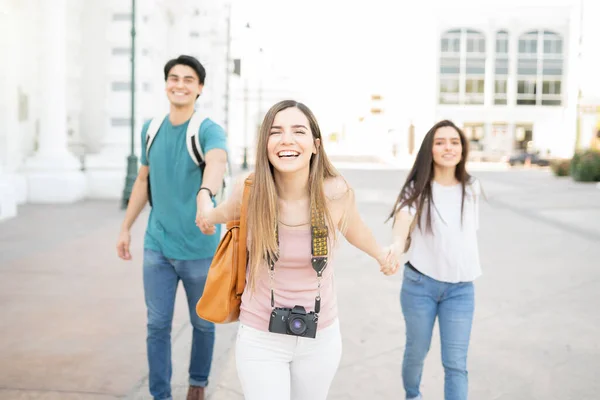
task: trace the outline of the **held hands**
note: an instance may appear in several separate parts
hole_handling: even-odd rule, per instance
[[[198,194],[197,201],[197,210],[195,223],[204,235],[212,235],[216,233],[216,226],[210,222],[210,213],[214,210],[214,206],[208,194],[202,191]]]
[[[383,249],[377,259],[377,260],[380,265],[380,270],[384,275],[388,276],[392,275],[396,273],[400,265],[400,261],[396,251],[394,251],[394,247],[393,245]]]

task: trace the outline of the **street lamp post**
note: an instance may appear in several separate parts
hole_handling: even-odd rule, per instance
[[[249,113],[248,108],[249,97],[248,90],[248,80],[246,76],[244,79],[244,140],[243,157],[242,170],[248,170],[248,128]]]
[[[136,16],[135,7],[136,1],[132,0],[132,11],[131,20],[132,24],[131,29],[131,88],[131,115],[130,122],[131,126],[130,139],[130,154],[127,159],[127,172],[123,194],[121,207],[124,209],[127,207],[137,175],[137,166],[138,160],[134,150],[135,142],[134,138],[135,132],[135,37],[136,33],[135,28],[135,22]]]
[[[245,71],[242,75],[244,83],[244,142],[243,155],[242,170],[248,170],[248,128],[249,113],[248,108],[249,97],[248,90],[248,78],[247,74],[248,68],[246,67]],[[248,65],[248,61],[247,52],[244,54],[244,58],[246,61],[245,65]],[[250,23],[248,22],[245,27],[248,30],[252,29]]]

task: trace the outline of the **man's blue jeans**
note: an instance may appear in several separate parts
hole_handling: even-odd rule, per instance
[[[207,387],[212,360],[215,335],[215,325],[198,317],[195,310],[196,303],[202,295],[212,258],[188,261],[167,259],[160,252],[144,249],[144,255],[143,278],[144,282],[145,300],[147,308],[147,352],[149,367],[149,390],[155,400],[171,399],[171,382],[172,371],[171,348],[171,331],[177,287],[181,279],[187,296],[190,318],[193,329],[190,366],[189,367],[189,384],[195,386]]]
[[[429,349],[435,320],[438,316],[441,341],[442,362],[445,373],[445,400],[466,400],[468,395],[467,355],[474,310],[474,287],[472,282],[458,283],[447,283],[438,281],[405,266],[401,295],[401,304],[406,326],[406,343],[402,371],[404,386],[407,399],[421,399],[420,386],[424,361]]]

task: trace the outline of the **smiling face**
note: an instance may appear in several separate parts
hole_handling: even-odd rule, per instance
[[[186,65],[176,64],[168,73],[166,81],[166,93],[169,100],[172,105],[178,107],[183,107],[193,105],[201,91],[203,86],[200,82],[196,72],[190,67]]]
[[[461,161],[462,155],[462,147],[460,135],[457,130],[450,126],[445,126],[437,129],[434,136],[433,142],[432,153],[434,164],[440,167],[454,167]]]
[[[314,139],[310,126],[309,121],[305,114],[296,107],[290,107],[278,112],[275,117],[271,127],[267,144],[268,159],[272,166],[278,171],[284,173],[296,172],[301,170],[310,168],[311,156],[317,153],[317,148],[320,143],[319,139]]]

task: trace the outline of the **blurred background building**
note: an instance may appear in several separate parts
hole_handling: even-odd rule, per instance
[[[233,164],[252,163],[256,133],[264,112],[276,101],[290,97],[306,102],[318,115],[329,152],[336,160],[368,160],[409,163],[426,132],[438,119],[453,119],[469,136],[473,159],[498,162],[518,151],[539,152],[550,157],[568,157],[577,149],[592,146],[600,126],[600,3],[594,0],[501,0],[447,2],[430,0],[409,6],[382,0],[352,5],[339,1],[322,2],[311,0],[299,4],[268,0],[239,1],[207,0],[138,0],[136,9],[135,148],[138,153],[141,123],[168,110],[162,69],[166,61],[181,54],[195,55],[207,68],[206,86],[197,104],[228,131]],[[131,139],[131,0],[4,0],[0,8],[0,183],[0,218],[16,214],[16,205],[28,202],[59,203],[91,198],[119,198],[122,194]]]

